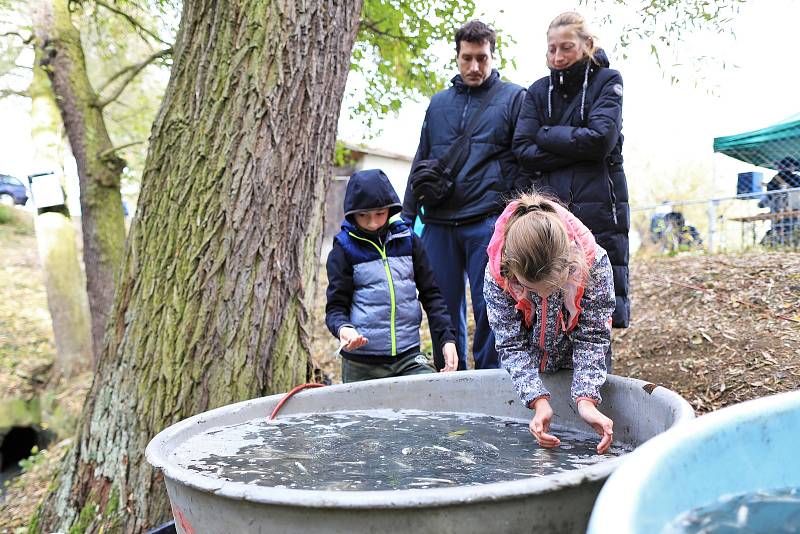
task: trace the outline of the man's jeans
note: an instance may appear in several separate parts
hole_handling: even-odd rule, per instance
[[[487,247],[493,233],[496,216],[490,216],[481,221],[461,226],[426,224],[422,233],[422,239],[439,287],[445,300],[456,334],[456,345],[459,356],[459,371],[467,368],[466,282],[468,278],[475,323],[475,333],[473,341],[473,355],[476,369],[499,368],[499,359],[495,347],[494,335],[489,326],[483,293],[484,273],[488,261]],[[445,365],[441,350],[441,341],[433,337],[434,364],[439,369]]]

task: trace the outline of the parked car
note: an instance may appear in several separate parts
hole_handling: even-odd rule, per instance
[[[28,197],[26,188],[20,180],[14,177],[0,174],[0,204],[11,206],[15,204],[22,205],[26,204]]]

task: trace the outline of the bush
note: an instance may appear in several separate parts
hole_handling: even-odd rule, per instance
[[[0,204],[0,224],[13,224],[16,220],[15,215],[13,211],[13,208]]]
[[[24,210],[17,209],[9,206],[0,205],[0,240],[3,236],[18,235],[34,235],[34,227],[33,214]]]

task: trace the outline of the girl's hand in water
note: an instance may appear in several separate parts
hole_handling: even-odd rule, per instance
[[[345,326],[340,329],[339,334],[340,342],[344,344],[343,348],[347,350],[353,350],[368,343],[368,339],[358,333],[354,328]]]
[[[610,448],[613,438],[613,421],[601,413],[593,402],[587,399],[579,399],[577,405],[579,414],[583,420],[593,428],[601,436],[601,440],[597,447],[598,454],[603,454]]]
[[[446,372],[453,371],[457,370],[458,366],[458,355],[456,347],[454,343],[449,342],[444,345],[443,350],[443,354],[445,362],[445,366],[439,372]]]
[[[536,439],[539,445],[545,448],[553,448],[560,445],[560,440],[556,436],[549,434],[550,425],[553,415],[552,409],[547,398],[542,397],[535,400],[532,407],[536,411],[529,426],[530,431]]]

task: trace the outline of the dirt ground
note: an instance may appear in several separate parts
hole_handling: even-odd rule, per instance
[[[689,401],[699,414],[746,400],[800,388],[800,252],[760,252],[756,251],[737,255],[729,254],[665,257],[633,261],[631,272],[633,319],[630,329],[613,331],[614,374],[641,378],[677,391]]]
[[[800,388],[800,253],[755,251],[744,254],[680,255],[673,257],[634,258],[631,270],[633,320],[630,329],[613,331],[614,373],[640,378],[677,391],[688,400],[699,414],[749,399]],[[0,397],[32,397],[41,388],[54,351],[42,279],[36,257],[35,241],[29,219],[24,216],[13,224],[0,224],[0,272],[6,282],[0,286]],[[22,532],[37,500],[46,487],[68,442],[61,442],[27,464],[26,473],[11,485],[5,501],[0,503],[0,534]],[[340,381],[340,361],[332,357],[337,344],[324,325],[324,299],[325,281],[323,268],[312,325],[313,360],[334,383]],[[68,393],[79,410],[81,394],[88,386],[90,380],[81,380]],[[423,326],[423,350],[430,350],[430,338]]]
[[[52,363],[55,349],[52,337],[52,328],[43,283],[43,278],[39,265],[31,215],[4,207],[3,218],[6,222],[0,225],[0,399],[12,397],[30,399],[41,384]]]

